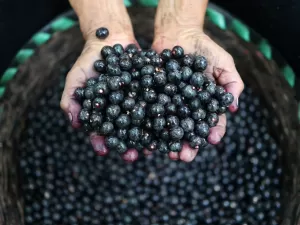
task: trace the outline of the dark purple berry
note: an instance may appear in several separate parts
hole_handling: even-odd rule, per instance
[[[119,90],[122,85],[122,82],[121,77],[117,76],[113,76],[109,78],[107,82],[108,86],[110,89],[110,90],[114,91]]]
[[[172,59],[170,60],[166,63],[166,68],[167,72],[177,71],[180,70],[180,66],[178,62],[176,60]]]
[[[172,115],[176,114],[177,110],[176,105],[172,103],[168,103],[165,107],[165,110],[167,114]]]
[[[183,65],[188,67],[192,67],[194,63],[194,56],[190,54],[186,54],[186,56],[185,54],[182,60],[182,63]]]
[[[119,56],[123,54],[124,54],[124,49],[122,45],[120,44],[115,44],[113,47],[114,51],[117,56]]]
[[[153,75],[155,71],[155,68],[151,65],[145,65],[147,66],[143,66],[141,69],[141,74],[142,76],[147,75]]]
[[[105,108],[107,103],[106,99],[101,97],[98,97],[94,99],[92,103],[92,106],[94,110],[99,111],[104,110]]]
[[[166,73],[162,72],[157,72],[159,73],[155,73],[153,77],[154,81],[154,83],[158,86],[164,86],[167,82],[167,78]]]
[[[115,148],[118,153],[121,154],[125,153],[127,150],[128,149],[126,143],[123,141],[119,141],[119,144],[115,147],[117,148]]]
[[[122,129],[117,129],[116,136],[121,140],[126,140],[128,137],[128,130],[125,128],[120,128]]]
[[[137,80],[139,80],[141,78],[141,74],[139,70],[135,70],[135,68],[131,73],[132,79]]]
[[[114,127],[113,123],[109,122],[105,122],[101,125],[100,130],[100,134],[103,135],[108,135],[112,133],[114,129]]]
[[[178,71],[172,71],[168,73],[167,78],[168,76],[168,81],[171,83],[175,84],[179,84],[181,82],[182,76],[181,72],[177,70]]]
[[[98,82],[94,87],[94,94],[97,96],[101,96],[105,95],[109,93],[109,89],[107,83],[108,82]]]
[[[110,150],[115,149],[116,149],[116,148],[119,144],[120,142],[118,138],[113,136],[109,136],[105,138],[105,144]]]
[[[111,55],[107,56],[106,60],[105,60],[107,64],[116,65],[119,63],[119,57],[114,54],[109,54]]]
[[[193,73],[192,69],[189,67],[185,66],[181,68],[182,76],[182,80],[185,81],[189,81]]]
[[[153,151],[157,149],[157,143],[158,145],[157,140],[152,140],[148,146],[147,145],[147,149],[150,151]]]
[[[113,118],[113,119],[118,117],[121,112],[121,109],[119,105],[109,105],[106,109],[106,115],[111,118]]]
[[[177,116],[169,115],[171,116],[167,116],[166,121],[166,125],[171,128],[176,127],[178,127],[180,122],[178,117]]]
[[[140,126],[143,122],[143,120],[136,120],[132,119],[131,123],[133,124],[131,125]]]
[[[209,113],[208,115],[207,113],[206,120],[206,121],[209,127],[213,127],[216,126],[219,121],[219,118],[217,114],[215,113]]]
[[[180,124],[181,128],[185,131],[183,132],[192,132],[194,129],[194,120],[190,118],[184,118],[186,119],[182,119],[180,122]]]
[[[174,127],[170,129],[170,138],[173,140],[179,140],[183,138],[184,134],[184,132],[182,128],[180,127]]]
[[[192,136],[189,142],[190,147],[194,149],[199,149],[200,145],[202,144],[202,140],[201,137],[197,136]]]
[[[126,114],[122,114],[116,119],[115,123],[117,127],[122,128],[126,128],[130,125],[131,121],[129,116]]]
[[[106,70],[108,74],[108,75],[112,76],[116,76],[121,75],[122,72],[119,66],[118,65],[108,64]]]
[[[200,100],[197,98],[195,98],[191,100],[188,105],[189,105],[189,108],[193,111],[197,110],[198,109],[202,106]]]
[[[141,86],[145,88],[149,88],[153,86],[154,82],[153,80],[153,76],[149,75],[144,75],[141,79]]]
[[[103,27],[99,28],[96,30],[96,37],[100,39],[104,39],[108,37],[109,33],[109,30],[107,28]]]
[[[146,118],[144,121],[144,127],[149,130],[153,129],[152,128],[152,120],[150,118]]]
[[[129,72],[125,71],[123,71],[121,75],[121,79],[122,83],[125,83],[123,84],[127,85],[131,82],[132,78],[131,80],[131,74]]]
[[[82,104],[82,107],[88,110],[91,110],[92,108],[92,101],[89,99],[85,99]]]
[[[174,48],[173,46],[172,52],[172,56],[177,59],[182,58],[184,55],[184,49],[180,46],[175,46]]]
[[[131,60],[127,59],[124,59],[119,61],[119,65],[122,70],[126,70],[127,71],[131,69],[132,68],[132,64]]]
[[[177,86],[173,84],[166,84],[164,88],[164,93],[170,96],[174,96],[177,92]]]
[[[114,54],[115,53],[113,48],[110,46],[104,46],[101,50],[101,54],[104,59],[111,54]]]
[[[225,89],[221,86],[219,86],[217,85],[215,89],[215,97],[219,100],[224,93],[225,93]]]
[[[153,123],[153,128],[155,131],[159,131],[163,130],[166,124],[166,119],[165,121],[164,117],[156,117],[158,118],[154,118]]]
[[[129,139],[133,141],[139,141],[142,135],[142,133],[141,129],[137,127],[134,127],[130,129],[128,133]]]
[[[191,114],[191,112],[189,108],[187,107],[189,106],[182,105],[184,106],[179,106],[178,109],[178,114],[180,118],[186,118],[190,116]]]
[[[145,101],[149,103],[153,103],[157,100],[157,96],[156,92],[152,89],[150,89],[143,92],[143,97]]]
[[[160,54],[162,59],[165,61],[169,61],[171,59],[172,55],[172,51],[169,49],[165,49],[160,53],[162,54]]]
[[[190,80],[190,84],[196,87],[197,88],[203,87],[202,86],[204,82],[204,79],[203,74],[199,72],[195,72],[191,77]]]
[[[159,94],[158,97],[158,103],[164,105],[165,105],[171,102],[171,98],[167,95],[165,94]]]
[[[123,102],[122,104],[122,108],[127,111],[128,110],[132,110],[134,108],[135,104],[135,99],[128,97],[126,97]]]
[[[216,84],[213,82],[215,81],[209,80],[205,82],[205,87],[204,89],[212,95],[214,95],[216,90]]]
[[[184,104],[184,102],[182,96],[179,94],[177,94],[173,96],[172,99],[172,104],[173,102],[176,106],[180,106]]]
[[[133,120],[140,120],[144,119],[146,113],[145,112],[145,108],[139,105],[135,105],[131,112],[131,116]]]
[[[222,95],[220,99],[220,105],[226,107],[230,106],[234,100],[234,98],[232,94],[230,93],[226,93]]]
[[[166,142],[161,140],[161,142],[160,140],[157,144],[157,150],[164,154],[168,153],[169,151],[169,150],[168,146]]]
[[[205,57],[201,56],[196,56],[194,63],[194,67],[195,71],[203,72],[207,67],[207,61]]]
[[[227,108],[224,106],[220,106],[217,112],[219,115],[222,114],[224,114],[225,113]]]
[[[152,137],[151,133],[147,132],[143,132],[143,134],[141,138],[141,140],[140,140],[142,145],[147,146],[151,143],[153,137]]]
[[[157,104],[153,104],[150,108],[150,112],[151,116],[156,117],[163,116],[165,112],[164,106],[162,104],[156,103]]]
[[[145,64],[144,59],[142,56],[138,55],[134,55],[132,58],[132,63],[133,67],[137,69],[141,69]]]
[[[198,97],[202,103],[208,103],[211,99],[211,94],[209,92],[205,91],[201,91],[199,92],[198,93]]]
[[[135,80],[132,80],[129,85],[129,90],[132,92],[138,92],[140,89],[140,85],[139,81]]]
[[[160,134],[160,138],[165,141],[168,141],[169,139],[169,133],[168,129],[163,129],[165,130],[162,130]]]
[[[151,65],[158,67],[161,66],[162,62],[162,60],[159,55],[155,54],[157,55],[154,55],[150,57],[150,61]]]
[[[196,109],[198,110],[193,111],[192,116],[192,118],[196,121],[203,120],[206,116],[206,114],[205,110],[204,110],[200,108]]]
[[[137,53],[138,51],[138,49],[136,45],[134,44],[130,44],[125,48],[125,52],[129,53],[127,54],[132,54],[133,55]]]
[[[197,93],[194,87],[190,85],[186,85],[182,90],[182,93],[183,97],[190,99],[191,99],[195,97],[196,97]]]
[[[86,82],[86,85],[87,87],[95,85],[97,82],[97,78],[91,77],[93,78],[89,78]]]
[[[90,114],[89,110],[85,109],[81,109],[81,110],[78,117],[79,121],[83,123],[88,122],[90,118]]]
[[[105,60],[98,60],[94,62],[94,68],[97,72],[102,73],[102,72],[106,72],[106,65],[104,61]]]
[[[170,143],[169,142],[169,147],[170,151],[175,152],[180,152],[182,148],[182,144],[181,141],[174,141]]]
[[[200,122],[196,124],[195,127],[195,133],[201,137],[206,138],[209,134],[209,127],[207,123],[205,122]]]
[[[217,112],[219,108],[219,102],[215,99],[211,99],[211,100],[207,105],[207,110],[210,112]]]
[[[84,94],[86,99],[93,99],[95,95],[94,96],[94,91],[92,86],[88,87],[86,87],[85,90]]]
[[[149,49],[146,51],[146,55],[145,56],[150,58],[151,57],[157,54],[155,50],[153,49]]]
[[[115,92],[111,92],[109,95],[109,101],[113,104],[119,104],[123,101],[124,97],[124,92],[122,91],[113,91]]]
[[[85,89],[81,87],[80,87],[76,88],[76,89],[74,93],[75,99],[80,102],[84,99],[85,95],[84,92],[85,94]]]

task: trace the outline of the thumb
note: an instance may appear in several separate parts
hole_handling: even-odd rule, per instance
[[[84,86],[87,79],[96,76],[97,72],[93,68],[93,64],[99,57],[101,48],[106,44],[102,42],[96,43],[87,42],[82,53],[67,76],[64,90],[62,96],[61,100],[60,105],[63,110],[68,116],[71,123],[74,128],[78,128],[80,125],[78,118],[78,115],[81,108],[79,104],[76,100],[74,94],[76,88]]]

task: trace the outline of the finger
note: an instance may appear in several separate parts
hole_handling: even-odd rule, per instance
[[[179,153],[177,152],[169,152],[169,154],[168,154],[170,159],[173,160],[178,160],[179,158]]]
[[[94,150],[95,151],[97,155],[102,156],[104,156],[108,154],[109,152],[108,148],[105,145],[104,138],[103,136],[99,136],[95,134],[91,134],[90,136],[90,140]]]
[[[196,149],[191,148],[188,144],[188,143],[185,142],[183,145],[183,147],[180,153],[179,154],[180,160],[184,161],[185,162],[189,162],[193,161],[197,154],[198,150]]]
[[[135,149],[128,149],[126,152],[121,155],[121,158],[126,162],[131,163],[137,160],[138,158],[138,151]]]
[[[78,115],[81,108],[79,104],[75,99],[74,95],[74,91],[79,87],[84,87],[85,82],[88,78],[93,77],[97,75],[96,71],[94,71],[93,66],[93,62],[99,58],[99,52],[103,45],[86,45],[85,49],[74,65],[70,72],[68,74],[66,78],[65,88],[64,89],[61,100],[60,105],[63,110],[68,116],[72,126],[76,128],[80,126],[80,123],[78,119]]]
[[[244,84],[238,72],[234,66],[233,61],[230,60],[231,70],[219,69],[215,67],[213,71],[213,75],[217,81],[217,83],[223,86],[227,92],[229,92],[233,95],[234,99],[233,103],[231,104],[229,108],[231,112],[235,112],[238,108],[238,99],[244,88]]]
[[[223,114],[219,116],[219,120],[218,124],[214,127],[210,128],[210,133],[208,137],[208,141],[209,143],[214,145],[219,143],[225,134],[226,130],[226,116],[227,115]]]

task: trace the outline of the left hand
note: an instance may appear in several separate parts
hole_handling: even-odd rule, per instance
[[[201,4],[201,0],[194,0],[190,1],[180,0],[174,2],[170,0],[161,0],[158,7],[155,24],[155,37],[152,48],[160,53],[165,48],[171,49],[177,45],[181,46],[185,50],[185,54],[189,53],[199,55],[206,57],[208,64],[205,74],[211,77],[220,85],[224,87],[226,91],[232,93],[234,97],[234,101],[229,108],[231,112],[235,112],[238,108],[238,98],[244,88],[243,82],[235,66],[232,56],[208,37],[203,31],[204,14],[203,6],[206,10],[206,5],[202,2],[202,10],[199,11]],[[216,127],[210,128],[210,134],[208,138],[209,143],[214,144],[218,144],[224,135],[226,130],[226,116],[224,114],[219,117],[219,122]],[[169,157],[174,160],[179,159],[186,162],[192,161],[195,157],[198,150],[193,149],[186,143],[185,143],[181,152],[177,154],[173,152],[169,153]]]

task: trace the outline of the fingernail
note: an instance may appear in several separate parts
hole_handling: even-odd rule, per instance
[[[211,134],[208,139],[209,143],[210,143],[214,145],[219,144],[221,140],[221,136],[218,134]]]
[[[73,117],[71,113],[69,111],[68,116],[70,123],[74,122],[73,121]]]
[[[236,106],[238,109],[239,105],[239,98],[237,98],[236,102]]]

